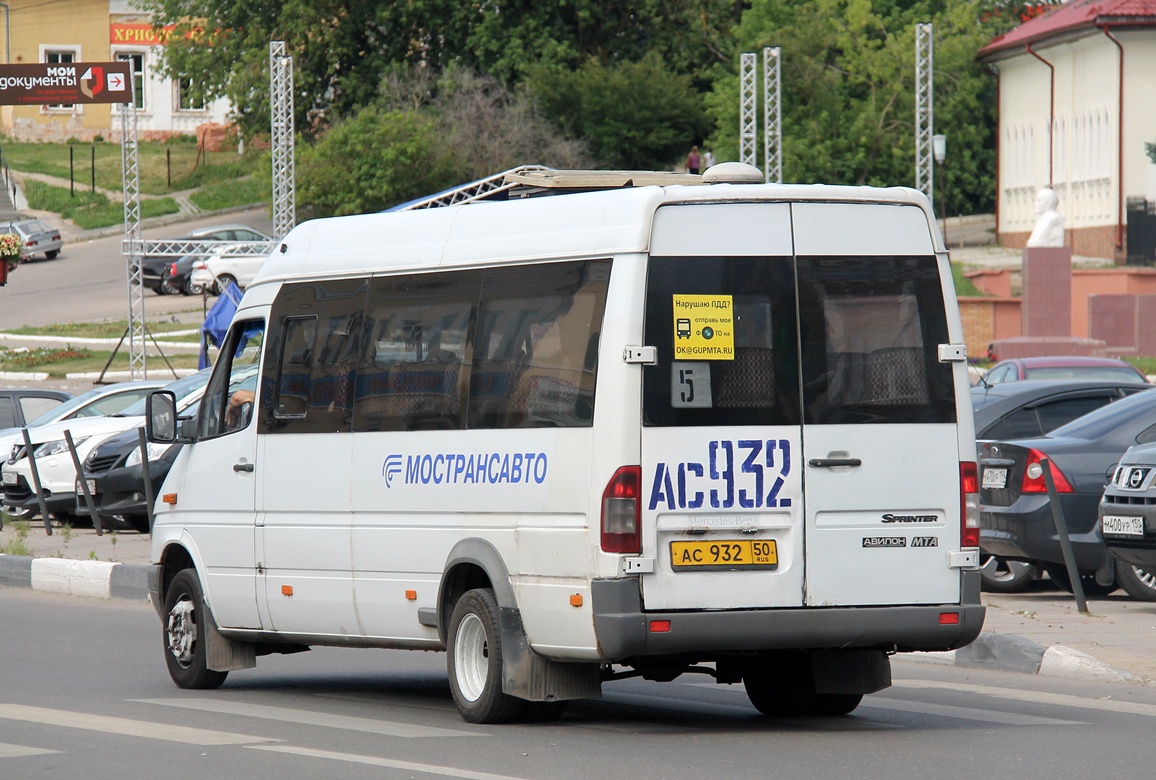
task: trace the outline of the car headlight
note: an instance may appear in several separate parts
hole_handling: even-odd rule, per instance
[[[44,458],[63,453],[68,451],[68,446],[66,440],[62,439],[44,443],[37,446],[34,452],[37,458]],[[73,440],[74,445],[78,447],[82,443],[86,441],[90,437],[83,437]]]
[[[171,446],[171,444],[149,443],[147,447],[149,461],[154,462],[161,459]],[[142,461],[140,448],[136,447],[130,452],[125,461],[124,466],[129,467],[140,465]]]

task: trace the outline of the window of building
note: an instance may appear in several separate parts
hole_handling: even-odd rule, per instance
[[[79,61],[79,49],[72,47],[42,47],[42,61],[47,64],[68,64]],[[44,110],[51,111],[71,111],[80,109],[74,104],[55,104],[43,106]]]
[[[139,111],[145,107],[145,54],[141,52],[118,52],[116,56],[116,60],[130,63],[130,68],[136,107]]]
[[[206,103],[202,87],[191,78],[180,78],[175,81],[175,87],[177,94],[176,104],[179,110],[188,111],[205,111]]]

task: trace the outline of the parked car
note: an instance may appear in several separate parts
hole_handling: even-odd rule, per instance
[[[233,247],[225,246],[220,248],[206,258],[194,263],[191,279],[193,284],[200,285],[215,295],[219,295],[224,288],[231,284],[236,284],[242,289],[246,288],[253,280],[269,256],[268,253],[258,255],[248,254],[232,254]]]
[[[1147,601],[1156,601],[1156,443],[1132,446],[1122,457],[1114,475],[1104,492],[1099,508],[1099,520],[1101,533],[1108,552],[1117,561],[1119,566],[1131,568],[1136,576],[1121,580],[1121,586],[1134,598]]]
[[[203,289],[191,281],[191,274],[195,263],[205,256],[198,254],[193,254],[182,257],[162,256],[145,256],[142,265],[142,278],[144,285],[161,295],[175,294],[200,295]],[[197,229],[176,241],[210,240],[235,242],[240,241],[274,241],[271,237],[260,231],[246,225],[238,224],[228,224]]]
[[[54,259],[60,254],[63,244],[60,230],[39,219],[25,217],[0,222],[0,234],[14,234],[19,236],[23,243],[21,259],[25,261],[36,255],[41,255],[50,260]]]
[[[1042,356],[1001,360],[993,365],[982,378],[982,384],[991,385],[1033,379],[1067,379],[1092,378],[1147,382],[1147,377],[1136,367],[1120,359],[1082,356]]]
[[[982,440],[1038,437],[1087,413],[1139,391],[1153,389],[1153,385],[1137,382],[1081,379],[1077,380],[1030,380],[986,386],[974,386],[971,391],[977,439]],[[989,553],[981,553],[982,586],[987,591],[1008,593],[1022,591],[1041,575],[1036,563],[1005,559]]]
[[[1008,559],[1040,563],[1060,588],[1071,589],[1072,585],[1064,566],[1041,461],[1049,459],[1056,491],[1085,591],[1105,593],[1129,579],[1134,587],[1143,577],[1132,566],[1117,565],[1108,557],[1098,522],[1098,508],[1106,483],[1111,479],[1124,452],[1132,445],[1156,441],[1156,393],[1143,391],[1097,409],[1041,437],[1004,441],[979,441],[981,523],[980,542],[982,552]]]
[[[27,421],[35,418],[56,408],[73,396],[68,392],[52,390],[29,389],[15,388],[11,389],[0,389],[0,433],[7,429],[24,427]]]
[[[73,517],[76,509],[76,469],[64,437],[65,429],[72,436],[78,458],[83,462],[93,448],[110,436],[142,425],[146,401],[142,399],[119,413],[103,417],[59,422],[31,429],[29,434],[34,450],[41,489],[49,514]],[[12,511],[30,516],[39,514],[39,503],[33,489],[31,466],[25,446],[15,447],[2,470],[3,504]],[[175,394],[180,411],[199,399],[209,375],[209,368],[192,375],[161,386]]]
[[[115,383],[94,388],[78,396],[72,397],[51,409],[45,411],[33,419],[24,421],[23,425],[0,430],[0,472],[3,468],[3,462],[14,454],[14,448],[23,447],[22,427],[34,429],[60,421],[91,417],[99,417],[120,412],[143,398],[152,390],[165,385],[163,381]]]

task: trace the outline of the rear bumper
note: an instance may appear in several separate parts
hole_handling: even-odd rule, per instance
[[[1064,563],[1063,554],[1047,495],[1022,495],[1013,503],[1007,507],[981,505],[980,547],[985,553],[1010,558],[1018,558],[1049,563]],[[1105,547],[1097,526],[1099,496],[1088,494],[1060,494],[1059,500],[1078,568],[1084,572],[1094,572],[1101,568],[1107,559]]]
[[[900,651],[941,651],[959,648],[972,642],[982,629],[986,608],[979,604],[979,572],[962,572],[966,604],[880,606],[679,612],[643,612],[637,579],[595,580],[592,584],[592,600],[596,632],[601,653],[609,662],[620,662],[628,658],[686,653],[720,653],[776,649],[894,648]],[[669,632],[656,633],[649,630],[651,620],[671,621]],[[948,626],[940,623],[941,613],[957,613],[959,622]]]

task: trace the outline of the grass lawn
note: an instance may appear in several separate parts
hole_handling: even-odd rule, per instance
[[[16,349],[0,349],[0,371],[19,372],[47,372],[51,377],[62,378],[71,373],[102,371],[108,361],[112,350],[91,350],[83,348],[64,347],[60,348]],[[168,362],[176,368],[196,368],[198,360],[197,354],[168,355]],[[130,369],[128,349],[123,346],[109,366],[109,371],[125,371]],[[148,355],[147,364],[160,377],[167,367],[164,359],[159,356]]]
[[[68,337],[101,338],[119,338],[127,327],[127,320],[114,321],[75,323],[66,323],[35,327],[27,326],[9,330],[10,333],[21,335],[46,335]],[[159,340],[167,333],[175,331],[193,330],[199,328],[196,324],[165,321],[147,323],[148,331]],[[164,337],[164,340],[175,341],[186,341],[192,343],[199,343],[198,334],[191,334],[187,336]]]

